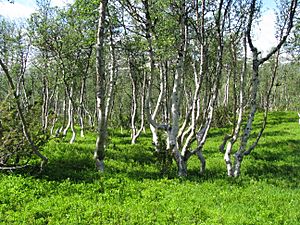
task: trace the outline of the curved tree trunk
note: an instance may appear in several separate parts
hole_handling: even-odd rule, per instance
[[[277,46],[270,51],[264,58],[259,59],[259,55],[260,53],[257,48],[253,44],[251,34],[251,32],[254,15],[256,11],[256,0],[252,0],[251,4],[248,24],[247,31],[247,40],[251,51],[253,56],[252,63],[252,79],[251,83],[252,85],[250,106],[250,110],[246,126],[243,133],[241,138],[241,142],[238,150],[235,154],[234,171],[234,176],[238,177],[240,174],[242,162],[246,151],[247,153],[246,147],[252,130],[252,126],[256,112],[257,108],[257,97],[259,81],[259,68],[262,64],[268,60],[278,51],[279,51],[282,46],[286,41],[289,34],[292,28],[295,14],[297,6],[297,0],[292,0],[290,4],[288,15],[285,19],[285,25],[287,25],[282,28],[282,32],[285,31],[285,34],[280,37],[282,37],[280,41]]]
[[[224,155],[224,160],[226,164],[227,171],[227,175],[230,176],[234,176],[233,172],[231,156],[232,149],[237,140],[239,136],[240,130],[242,124],[242,120],[244,103],[243,98],[244,100],[244,94],[245,82],[244,82],[247,71],[247,47],[246,38],[245,36],[243,40],[244,46],[244,56],[243,69],[240,76],[240,86],[239,99],[238,118],[234,129],[233,134],[226,146],[226,149]]]
[[[2,68],[6,76],[9,83],[11,89],[12,89],[14,97],[17,107],[18,114],[21,121],[24,135],[26,139],[29,143],[32,149],[33,153],[37,155],[38,157],[42,159],[41,166],[41,170],[42,170],[44,165],[48,162],[48,158],[39,152],[38,148],[35,144],[31,137],[31,135],[28,130],[26,121],[24,116],[23,113],[20,101],[20,99],[16,92],[15,86],[12,79],[6,66],[0,58],[0,65]]]
[[[78,114],[79,114],[80,132],[80,136],[83,137],[84,137],[84,119],[85,113],[86,113],[84,100],[86,92],[86,84],[87,76],[90,65],[90,59],[92,52],[92,47],[90,47],[87,57],[87,64],[85,68],[85,69],[81,82],[80,96]],[[89,116],[91,115],[89,114],[88,114]]]

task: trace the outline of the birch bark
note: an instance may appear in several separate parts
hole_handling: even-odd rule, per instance
[[[218,3],[218,7],[215,19],[216,38],[217,48],[215,57],[216,61],[215,70],[216,76],[212,79],[211,84],[212,86],[207,89],[208,104],[206,106],[203,111],[204,115],[203,122],[198,131],[196,132],[195,118],[198,118],[199,112],[194,109],[192,115],[192,123],[190,129],[190,133],[181,152],[181,156],[183,156],[186,162],[192,155],[196,155],[200,161],[200,174],[204,173],[206,165],[206,162],[202,152],[212,122],[214,109],[217,101],[219,85],[222,76],[223,64],[223,53],[224,43],[223,39],[225,22],[227,18],[232,1],[228,1],[226,5],[222,0]],[[193,103],[193,107],[196,107],[198,100],[196,100],[198,95],[198,88],[201,87],[204,74],[204,70],[205,58],[201,58],[199,81],[195,78],[196,86]],[[200,49],[203,57],[205,57],[204,49],[205,49],[204,42],[205,44],[204,33],[205,35],[204,24],[204,13],[201,18],[201,31],[198,31],[198,35],[201,37],[200,42]],[[189,150],[191,143],[196,139],[197,141],[197,147],[192,151]],[[202,1],[202,13],[206,12],[205,11],[205,1]],[[193,137],[194,132],[195,136]]]
[[[52,125],[50,129],[50,134],[53,135],[54,135],[54,129],[60,113],[59,112],[59,94],[58,90],[55,90],[56,94],[55,92],[54,112],[54,119],[53,117]],[[56,89],[58,88],[56,87],[55,87]]]
[[[48,127],[48,117],[49,101],[49,92],[48,81],[46,77],[47,76],[43,76],[43,97],[42,114],[42,126],[44,131],[46,131]]]
[[[156,120],[157,115],[159,111],[159,107],[160,107],[162,103],[163,97],[165,97],[165,87],[163,69],[161,64],[160,69],[160,89],[159,96],[158,96],[154,110],[152,113],[151,118],[153,121]],[[159,140],[157,128],[150,123],[150,128],[152,135],[152,143],[155,147],[156,151],[158,152],[162,151],[159,146]]]
[[[285,33],[280,41],[277,46],[270,51],[264,58],[259,59],[259,55],[260,53],[253,43],[251,35],[252,25],[254,17],[256,10],[256,0],[252,0],[251,3],[248,23],[247,28],[247,40],[253,57],[252,62],[252,78],[251,82],[252,86],[251,95],[250,106],[250,110],[246,124],[246,126],[244,130],[241,138],[241,142],[238,150],[235,154],[234,171],[234,176],[238,177],[240,174],[242,162],[245,155],[246,149],[247,144],[252,130],[252,126],[257,108],[257,96],[259,81],[259,67],[271,57],[278,51],[279,51],[282,46],[285,42],[293,26],[294,19],[298,1],[296,0],[291,0],[289,9],[287,17],[285,19],[287,26],[284,27]]]
[[[97,36],[96,51],[96,74],[97,74],[96,78],[97,82],[96,91],[97,109],[98,129],[98,135],[96,143],[96,148],[94,154],[94,158],[96,161],[96,168],[103,173],[104,169],[105,145],[106,138],[107,134],[107,131],[105,127],[105,104],[104,100],[105,86],[105,70],[104,47],[104,26],[106,15],[107,0],[100,1],[99,12],[99,16]]]
[[[131,116],[131,144],[135,144],[137,139],[140,135],[144,128],[144,110],[145,92],[146,86],[145,88],[146,82],[146,78],[145,74],[144,76],[141,88],[140,107],[140,118],[141,122],[139,128],[137,128],[136,122],[136,118],[138,107],[137,105],[138,99],[137,97],[138,79],[136,75],[133,75],[137,72],[135,70],[134,72],[133,63],[130,55],[129,57],[129,72],[132,88],[132,95]]]
[[[244,100],[244,94],[245,82],[244,82],[247,71],[247,50],[246,35],[243,39],[244,53],[244,57],[242,73],[241,71],[240,76],[240,85],[239,100],[238,115],[237,122],[236,122],[232,137],[230,139],[228,143],[227,141],[226,149],[224,155],[224,160],[226,164],[227,171],[227,175],[229,176],[233,176],[232,162],[231,157],[232,148],[236,142],[239,136],[241,126],[242,122],[243,111],[244,103],[243,98]]]
[[[280,50],[278,50],[275,57],[275,62],[273,69],[269,87],[266,94],[266,97],[264,105],[264,116],[262,126],[258,134],[254,143],[249,147],[247,151],[245,151],[244,155],[249,155],[256,147],[267,125],[268,114],[270,105],[270,98],[274,84],[277,73],[278,68],[279,64]]]
[[[83,137],[84,137],[84,130],[85,126],[84,125],[85,107],[84,100],[86,92],[86,85],[87,75],[90,65],[90,59],[92,52],[92,47],[90,47],[87,57],[87,63],[85,69],[83,73],[84,73],[82,77],[81,84],[80,95],[79,106],[78,115],[79,113],[80,131],[80,136]]]

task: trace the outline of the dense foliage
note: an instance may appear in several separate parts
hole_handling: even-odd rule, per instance
[[[0,103],[0,168],[14,169],[14,167],[21,167],[26,166],[34,154],[31,147],[29,142],[24,136],[23,130],[23,126],[20,121],[18,113],[16,109],[15,102],[11,101],[8,98]],[[34,142],[38,148],[42,148],[48,141],[50,137],[49,133],[44,133],[40,125],[40,121],[36,117],[37,112],[40,108],[40,106],[37,102],[35,106],[30,106],[28,110],[24,113],[29,122],[28,124],[28,128],[32,134]]]

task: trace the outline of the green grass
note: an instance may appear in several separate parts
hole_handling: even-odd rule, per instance
[[[198,176],[199,163],[195,156],[189,163],[189,176],[184,179],[177,178],[175,164],[167,176],[162,176],[153,153],[150,136],[145,134],[139,140],[137,145],[132,146],[127,134],[114,133],[111,138],[106,157],[106,171],[103,175],[96,172],[92,158],[95,140],[95,135],[89,134],[85,139],[79,138],[75,144],[71,145],[64,141],[52,141],[45,147],[44,152],[50,159],[49,164],[41,174],[36,173],[36,167],[21,171],[0,173],[0,224],[134,224],[286,224],[299,224],[300,218],[300,127],[297,121],[297,114],[292,112],[275,112],[270,114],[268,126],[260,143],[253,153],[244,159],[241,177],[237,179],[227,178],[222,154],[218,152],[218,147],[227,129],[212,129],[204,152],[207,162],[207,168],[206,175]],[[258,130],[262,116],[258,115],[254,127]]]

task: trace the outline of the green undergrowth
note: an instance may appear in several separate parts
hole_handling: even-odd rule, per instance
[[[129,131],[122,134],[117,131],[110,131],[110,138],[106,156],[106,164],[105,173],[101,174],[95,171],[93,159],[93,152],[95,144],[95,135],[91,133],[87,134],[85,138],[78,138],[75,144],[69,145],[67,140],[52,140],[42,152],[50,158],[49,163],[42,173],[38,173],[37,168],[33,167],[20,171],[0,173],[0,224],[182,224],[299,224],[300,218],[300,129],[296,112],[272,112],[269,117],[267,129],[259,144],[252,154],[244,158],[241,177],[236,179],[227,178],[223,156],[217,149],[229,128],[212,128],[205,146],[204,154],[207,160],[207,171],[203,176],[198,175],[199,163],[195,156],[189,163],[189,176],[183,179],[177,178],[175,163],[167,174],[162,175],[151,145],[151,137],[148,133],[141,136],[136,145],[130,145]],[[253,139],[260,128],[262,115],[255,119]]]

